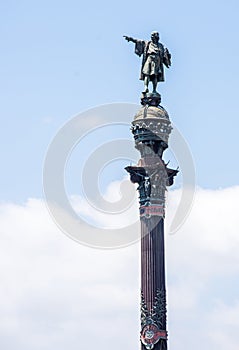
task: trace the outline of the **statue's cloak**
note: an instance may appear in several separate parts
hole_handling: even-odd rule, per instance
[[[147,67],[145,67],[148,63],[148,58],[149,56],[148,51],[151,41],[137,40],[135,44],[135,53],[139,56],[143,55],[140,76],[140,80],[144,80],[146,74],[142,71]],[[161,43],[158,43],[159,51],[160,54],[158,58],[159,61],[157,65],[158,67],[156,74],[157,79],[158,83],[160,81],[164,81],[164,65],[163,67],[164,60],[164,56],[165,52],[164,47]],[[151,80],[152,79],[152,75],[149,75]]]

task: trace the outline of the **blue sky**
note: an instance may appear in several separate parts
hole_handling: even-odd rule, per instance
[[[138,315],[139,267],[138,245],[111,252],[98,251],[80,246],[62,234],[50,219],[42,200],[42,168],[48,146],[56,133],[72,116],[99,105],[116,102],[138,103],[143,84],[139,79],[140,60],[134,53],[134,45],[123,40],[123,34],[144,39],[149,38],[152,30],[158,30],[162,41],[172,53],[172,67],[166,71],[166,82],[159,85],[163,105],[187,142],[194,158],[198,189],[191,216],[176,236],[167,236],[170,342],[176,350],[188,348],[201,349],[201,336],[207,350],[238,349],[238,322],[239,302],[236,289],[239,274],[238,245],[238,129],[238,83],[239,69],[238,18],[239,4],[236,0],[167,1],[147,2],[140,1],[102,2],[56,1],[14,1],[0,1],[0,69],[1,161],[0,260],[3,267],[0,271],[1,286],[0,297],[0,343],[4,350],[23,349],[28,350],[79,348],[79,334],[83,347],[87,349],[89,337],[97,337],[101,350],[117,339],[116,350],[138,346]],[[67,173],[70,192],[76,191],[81,159],[74,152]],[[123,163],[118,163],[115,170],[111,165],[104,179],[99,179],[104,189],[108,181],[119,180],[124,176]],[[120,136],[130,137],[128,128],[110,128],[110,140]],[[177,189],[172,195],[168,210],[170,218],[179,195]],[[117,187],[114,183],[108,190],[107,197],[114,197]],[[95,148],[96,144],[90,138],[84,145]],[[83,203],[82,213],[89,214],[87,203]],[[129,328],[133,334],[127,339],[121,334],[127,334]],[[105,136],[102,131],[98,136],[102,143]],[[108,338],[104,331],[110,328]],[[83,152],[79,145],[76,151]]]
[[[114,102],[138,103],[142,82],[138,80],[140,61],[134,53],[133,45],[124,41],[122,35],[126,34],[141,38],[148,38],[152,30],[156,29],[160,32],[162,41],[172,52],[172,68],[166,72],[166,82],[159,87],[163,100],[162,104],[169,111],[171,118],[188,141],[195,160],[198,185],[209,188],[217,188],[237,184],[238,163],[236,157],[238,120],[237,113],[238,56],[239,52],[237,36],[238,23],[237,18],[238,6],[236,1],[215,1],[194,2],[186,1],[178,1],[152,3],[147,11],[145,2],[94,2],[80,3],[76,1],[45,1],[1,2],[1,46],[0,69],[1,73],[0,92],[2,97],[0,110],[2,123],[1,138],[4,147],[1,147],[3,195],[4,200],[23,200],[30,196],[41,196],[41,171],[43,159],[49,142],[61,125],[73,115],[97,105]]]

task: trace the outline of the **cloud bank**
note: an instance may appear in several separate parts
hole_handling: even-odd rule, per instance
[[[53,223],[41,199],[29,199],[24,205],[2,204],[0,209],[0,257],[1,263],[0,278],[1,282],[0,295],[0,347],[5,350],[40,350],[91,349],[96,343],[98,349],[130,349],[139,347],[139,243],[123,249],[108,251],[86,248],[69,239]],[[197,189],[194,205],[186,222],[175,235],[166,235],[167,274],[168,288],[168,324],[170,349],[183,350],[191,348],[209,350],[238,350],[239,339],[238,328],[239,299],[238,295],[239,259],[238,249],[239,241],[238,231],[239,223],[238,207],[239,187],[217,190],[209,190]],[[180,191],[176,190],[169,193],[168,218],[173,215],[174,207],[180,196]]]

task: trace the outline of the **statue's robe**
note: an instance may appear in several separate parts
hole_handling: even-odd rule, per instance
[[[158,53],[155,57],[149,54],[151,41],[137,40],[136,39],[135,48],[135,53],[139,56],[143,55],[143,56],[140,75],[140,80],[144,80],[145,76],[149,75],[150,80],[152,80],[154,75],[156,75],[158,83],[160,81],[164,81],[164,68],[163,64],[166,57],[165,56],[165,51],[164,46],[160,43],[157,44],[158,49]]]

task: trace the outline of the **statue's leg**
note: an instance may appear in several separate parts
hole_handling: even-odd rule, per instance
[[[153,92],[156,93],[157,91],[156,92],[157,86],[158,81],[157,78],[156,74],[153,78],[152,82],[153,86]]]
[[[145,88],[143,92],[146,93],[150,90],[148,89],[149,81],[149,77],[150,76],[146,75],[145,74],[144,83]]]

